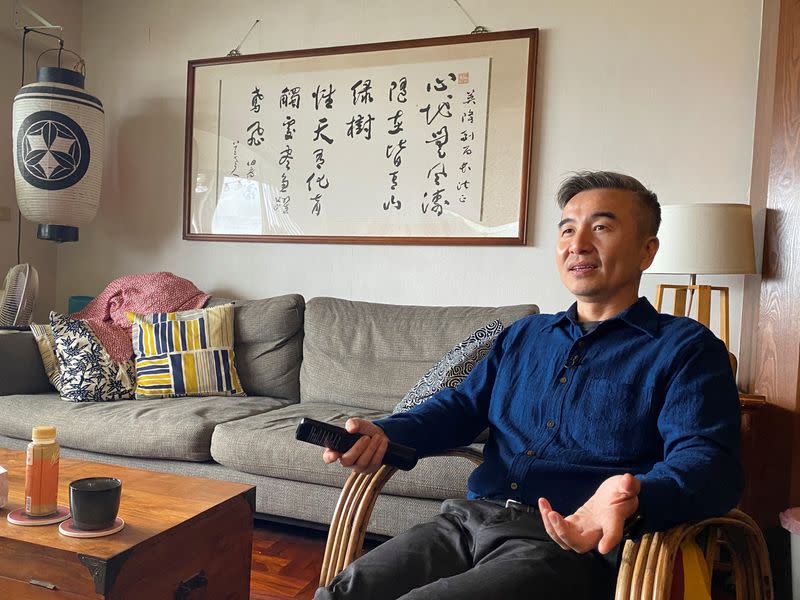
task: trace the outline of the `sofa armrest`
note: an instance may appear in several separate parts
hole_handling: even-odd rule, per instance
[[[55,391],[45,373],[40,353],[33,335],[29,331],[0,334],[0,395],[49,393]]]

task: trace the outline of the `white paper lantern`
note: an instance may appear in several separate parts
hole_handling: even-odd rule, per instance
[[[59,241],[78,241],[78,227],[88,223],[95,217],[100,197],[104,148],[104,114],[102,103],[94,96],[84,90],[84,76],[76,71],[54,67],[45,67],[38,70],[37,82],[23,86],[16,95],[13,106],[13,135],[16,193],[20,211],[26,219],[39,224],[38,238]]]

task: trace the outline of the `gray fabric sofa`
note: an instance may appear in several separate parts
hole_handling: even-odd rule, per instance
[[[235,359],[247,397],[216,397],[121,401],[105,403],[70,403],[61,400],[46,378],[34,339],[30,333],[0,334],[0,447],[24,449],[34,425],[56,425],[63,456],[256,485],[256,510],[261,516],[325,525],[330,521],[341,487],[350,472],[338,465],[323,465],[319,448],[294,440],[295,427],[301,416],[342,424],[349,416],[376,418],[386,415],[421,376],[451,348],[491,320],[500,319],[505,325],[539,311],[534,304],[494,308],[401,306],[324,298],[305,299],[294,294],[267,299],[235,302]],[[473,463],[461,459],[427,458],[411,471],[400,473],[390,481],[379,500],[368,531],[392,536],[435,514],[442,499],[462,496]],[[220,304],[226,300],[213,298],[209,304]]]

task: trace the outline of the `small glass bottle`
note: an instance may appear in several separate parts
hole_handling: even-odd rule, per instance
[[[34,517],[42,517],[57,513],[57,508],[60,448],[56,441],[56,428],[51,426],[39,426],[32,429],[32,442],[27,445],[25,489],[25,514]]]

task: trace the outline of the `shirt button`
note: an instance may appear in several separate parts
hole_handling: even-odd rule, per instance
[[[551,419],[546,422],[546,426],[547,428],[551,428],[555,427],[555,421]]]
[[[558,380],[561,381],[559,382],[563,384],[567,382],[567,378],[566,377],[562,377]]]
[[[583,346],[584,348],[585,342],[581,340],[582,341],[578,341],[578,346],[582,348]]]
[[[510,485],[511,489],[513,490],[517,490],[519,486],[518,485],[516,482],[512,482]]]
[[[532,457],[534,457],[538,454],[534,451],[530,450],[529,449],[526,453],[527,456]]]

